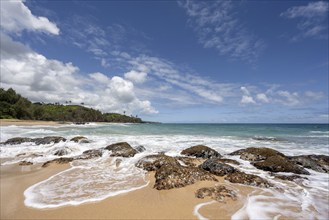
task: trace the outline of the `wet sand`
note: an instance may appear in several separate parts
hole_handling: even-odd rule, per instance
[[[209,198],[201,199],[195,198],[194,192],[198,189],[204,187],[213,186],[216,184],[225,184],[223,178],[219,178],[219,183],[207,181],[194,184],[183,188],[159,191],[153,188],[155,180],[153,172],[148,175],[149,185],[141,189],[109,198],[99,202],[83,204],[78,206],[68,206],[51,209],[35,209],[24,206],[24,197],[23,193],[28,187],[70,167],[67,165],[52,165],[46,168],[41,168],[37,165],[31,166],[18,166],[18,164],[1,166],[1,219],[197,219],[193,212],[196,205],[203,203],[213,201]],[[254,188],[237,185],[233,185],[234,188],[239,191],[239,198],[235,201],[228,199],[226,203],[220,203],[216,202],[212,204],[199,209],[199,213],[205,217],[213,219],[230,219],[231,215],[241,208],[246,197]]]

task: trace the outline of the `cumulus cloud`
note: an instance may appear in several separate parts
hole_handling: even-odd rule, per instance
[[[197,34],[200,42],[205,48],[214,48],[222,55],[226,55],[233,59],[237,59],[252,63],[255,61],[263,49],[265,45],[263,41],[252,34],[242,25],[242,23],[234,13],[234,6],[232,1],[179,1],[180,6],[185,9],[186,13],[189,17],[189,22]]]
[[[58,35],[60,30],[55,23],[51,22],[45,17],[37,16],[33,15],[29,8],[25,6],[24,1],[20,0],[9,0],[0,2],[1,6],[1,27],[6,31],[12,33],[19,33],[24,30],[33,31],[38,31],[51,34]]]
[[[306,5],[300,6],[295,6],[288,9],[285,12],[281,13],[281,16],[286,18],[293,19],[298,19],[299,21],[296,27],[302,32],[293,38],[293,40],[297,40],[303,38],[311,37],[313,38],[328,39],[328,19],[329,3],[325,1],[318,1],[316,2],[311,2]]]
[[[129,80],[136,83],[142,83],[146,80],[147,74],[146,72],[140,72],[133,70],[130,71],[124,74],[124,77]]]
[[[278,101],[279,102],[285,105],[291,106],[295,106],[301,103],[299,95],[297,92],[294,92],[292,93],[288,91],[278,90],[280,91],[277,91],[278,96],[279,96],[284,99],[277,99]]]
[[[269,99],[266,94],[262,93],[258,93],[260,94],[257,94],[256,98],[258,98],[256,99],[263,103],[269,103],[270,102]]]
[[[240,102],[242,104],[256,104],[256,103],[251,95],[249,90],[246,87],[242,86],[243,87],[240,87],[241,92],[242,90],[243,95]]]
[[[53,102],[59,102],[72,101],[72,103],[78,104],[82,102],[86,105],[92,107],[108,112],[120,112],[125,111],[129,114],[134,112],[153,113],[157,113],[148,100],[140,100],[136,95],[133,83],[118,76],[109,77],[101,72],[92,73],[86,76],[79,73],[79,68],[70,63],[64,63],[57,60],[49,59],[18,42],[13,41],[10,37],[2,33],[1,36],[1,45],[6,45],[1,48],[1,83],[4,88],[13,88],[23,95],[34,101]]]

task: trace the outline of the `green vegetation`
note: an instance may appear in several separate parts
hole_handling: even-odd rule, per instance
[[[37,103],[32,103],[27,99],[18,94],[11,88],[6,91],[2,88],[0,88],[0,119],[18,119],[33,120],[56,121],[84,122],[107,122],[130,123],[140,123],[144,122],[139,118],[137,117],[123,115],[116,113],[107,113],[103,114],[98,110],[93,109],[78,105],[62,105],[58,103],[53,104]]]

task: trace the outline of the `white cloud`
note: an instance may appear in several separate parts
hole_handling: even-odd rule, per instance
[[[243,86],[244,87],[240,87],[241,91],[246,95],[250,95],[250,93],[248,89],[247,88]]]
[[[179,4],[186,12],[189,17],[189,22],[198,35],[199,41],[205,48],[214,48],[222,55],[226,55],[234,59],[239,59],[251,63],[255,61],[263,49],[264,45],[263,41],[251,34],[241,23],[233,11],[233,2],[229,1],[180,1]]]
[[[130,71],[124,74],[124,77],[129,80],[136,83],[141,83],[145,82],[147,75],[147,73],[145,72],[140,72],[133,70]]]
[[[256,104],[256,103],[253,98],[253,97],[245,95],[243,95],[241,101],[240,100],[241,104]]]
[[[306,97],[311,99],[314,100],[321,100],[324,96],[325,95],[321,92],[306,91],[305,94]]]
[[[24,30],[33,31],[38,31],[46,33],[50,33],[58,36],[60,30],[55,23],[51,22],[45,17],[38,17],[32,14],[29,8],[25,6],[23,0],[7,0],[5,1],[0,1],[1,7],[1,26],[5,31],[10,32],[19,33]]]
[[[281,90],[277,91],[277,93],[279,96],[283,98],[284,99],[278,99],[276,100],[282,104],[290,106],[295,106],[301,104],[300,98],[297,92],[294,92],[292,93],[288,91],[284,91]]]
[[[291,19],[300,19],[296,27],[302,32],[293,38],[293,40],[298,40],[302,38],[310,37],[324,39],[328,38],[328,20],[329,3],[325,1],[319,1],[315,2],[311,2],[304,6],[295,6],[288,9],[285,12],[281,13],[281,16]]]
[[[270,102],[269,99],[266,94],[262,93],[259,93],[259,95],[258,93],[256,97],[258,101],[259,100],[261,102],[265,103],[269,103]]]
[[[7,45],[1,48],[1,85],[5,88],[14,88],[19,93],[33,101],[54,102],[60,102],[71,101],[76,104],[83,102],[88,106],[93,107],[108,112],[123,112],[124,109],[129,115],[134,112],[157,113],[148,100],[141,100],[137,97],[133,83],[117,76],[109,77],[102,73],[97,72],[85,76],[79,73],[79,68],[70,63],[64,63],[57,60],[48,59],[44,56],[35,52],[22,44],[14,41],[7,35],[1,33],[1,45]]]

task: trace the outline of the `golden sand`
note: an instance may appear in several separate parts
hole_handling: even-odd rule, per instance
[[[105,199],[99,202],[83,204],[78,206],[68,206],[51,209],[35,209],[24,206],[24,191],[30,186],[68,168],[68,165],[52,165],[46,168],[41,168],[40,165],[28,166],[20,166],[16,165],[5,165],[1,166],[1,219],[198,219],[193,213],[195,205],[211,201],[209,198],[201,199],[196,198],[194,194],[197,189],[204,187],[213,186],[216,184],[225,184],[222,178],[219,178],[219,183],[207,181],[197,183],[183,188],[159,191],[153,188],[155,180],[154,173],[150,173],[148,177],[150,182],[148,186],[138,190]],[[224,203],[215,202],[214,204],[200,208],[199,213],[206,217],[213,219],[229,219],[232,214],[242,207],[243,201],[247,194],[251,192],[252,188],[240,186],[234,186],[239,192],[239,197],[237,201],[228,200]]]

